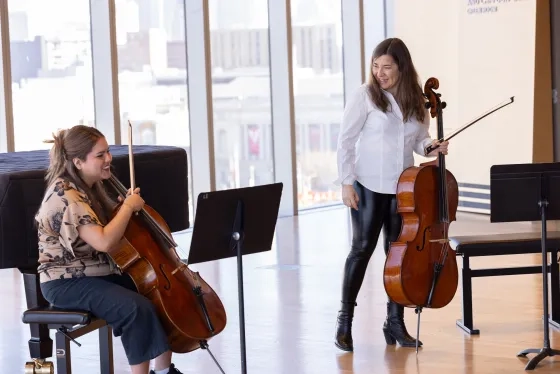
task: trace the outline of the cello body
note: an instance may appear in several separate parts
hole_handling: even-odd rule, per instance
[[[201,343],[220,333],[225,328],[227,321],[225,309],[219,297],[197,272],[191,271],[186,264],[182,262],[175,249],[170,229],[164,219],[152,208],[145,204],[139,215],[132,215],[118,249],[110,254],[112,258],[121,271],[130,275],[140,294],[148,298],[154,305],[167,336],[171,351],[177,353],[186,353],[202,347]],[[114,188],[124,197],[126,190],[115,177],[111,177],[110,181]],[[117,214],[122,205],[118,204],[113,212],[112,218]]]
[[[387,293],[394,302],[408,307],[425,306],[434,276],[434,267],[443,250],[448,251],[430,307],[439,308],[446,306],[454,297],[458,283],[458,270],[455,253],[449,246],[442,248],[445,244],[434,240],[446,239],[447,228],[445,223],[439,222],[438,202],[439,196],[438,165],[433,162],[414,167],[407,168],[400,176],[397,189],[397,208],[403,223],[399,237],[396,242],[391,243],[385,264],[384,285]],[[450,221],[455,221],[458,202],[458,184],[452,173],[447,172],[446,176]]]
[[[439,153],[437,160],[408,168],[401,173],[397,187],[397,210],[402,219],[402,227],[397,241],[392,242],[385,262],[384,275],[384,286],[388,296],[394,302],[407,307],[419,307],[440,308],[446,306],[454,297],[458,284],[458,270],[455,251],[449,245],[448,232],[450,223],[456,220],[456,212],[458,204],[458,185],[454,175],[445,169],[445,155]],[[430,111],[432,117],[437,116],[438,122],[438,139],[443,139],[443,131],[442,110],[445,106],[434,91],[440,85],[436,78],[429,78],[424,87],[425,95],[429,100],[426,104]]]

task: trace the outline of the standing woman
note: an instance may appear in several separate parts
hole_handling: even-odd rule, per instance
[[[353,235],[351,247],[345,264],[342,286],[341,308],[338,314],[335,346],[346,351],[353,351],[352,323],[357,296],[361,287],[369,261],[377,244],[380,233],[383,227],[385,255],[389,250],[390,242],[397,241],[401,227],[401,218],[397,211],[396,192],[399,176],[407,168],[414,165],[413,151],[422,156],[437,156],[438,151],[447,154],[448,142],[439,143],[428,134],[429,118],[418,76],[406,45],[399,38],[389,38],[380,43],[373,52],[368,82],[360,86],[348,99],[344,112],[339,137],[337,154],[339,177],[336,183],[342,185],[342,199],[345,205],[350,207]],[[387,344],[393,344],[397,341],[401,346],[414,347],[417,341],[408,334],[403,318],[404,307],[389,300],[387,306],[387,317],[383,327],[383,331]],[[436,150],[426,155],[425,150],[429,144],[441,144]]]
[[[46,174],[47,186],[43,200],[35,218],[38,230],[40,284],[43,297],[53,305],[58,308],[87,310],[97,317],[106,320],[113,330],[114,335],[120,337],[133,374],[148,374],[150,359],[155,359],[155,370],[149,373],[164,374],[181,374],[171,362],[172,353],[169,349],[167,337],[158,317],[155,307],[149,299],[139,294],[131,277],[119,271],[109,255],[117,248],[132,214],[142,209],[144,204],[137,187],[133,194],[128,194],[117,214],[109,220],[115,204],[109,197],[101,182],[111,176],[110,168],[112,157],[106,140],[102,133],[92,127],[79,125],[55,134],[50,155],[50,164]]]

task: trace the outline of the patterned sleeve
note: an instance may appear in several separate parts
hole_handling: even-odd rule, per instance
[[[86,202],[78,201],[68,205],[65,210],[62,219],[60,230],[60,240],[62,245],[67,249],[73,252],[74,244],[77,240],[79,236],[77,228],[82,225],[93,224],[102,225],[92,208]]]

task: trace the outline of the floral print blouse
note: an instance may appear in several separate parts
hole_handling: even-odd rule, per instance
[[[106,253],[97,251],[79,237],[77,228],[81,225],[92,224],[102,225],[92,208],[88,196],[73,183],[59,177],[48,187],[40,208],[35,217],[38,225],[39,265],[40,282],[45,282],[56,279],[73,278],[88,276],[102,276],[114,273],[119,273],[112,260]]]

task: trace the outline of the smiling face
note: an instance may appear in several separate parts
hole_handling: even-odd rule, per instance
[[[399,80],[399,69],[392,56],[388,55],[382,55],[373,60],[372,68],[372,72],[373,76],[376,80],[381,88],[394,94],[395,94],[396,90]]]
[[[80,175],[86,184],[91,187],[95,183],[104,179],[110,178],[111,174],[110,167],[112,159],[108,144],[105,138],[101,136],[97,141],[91,151],[86,156],[85,160],[81,160],[78,158],[74,158],[74,163]]]

